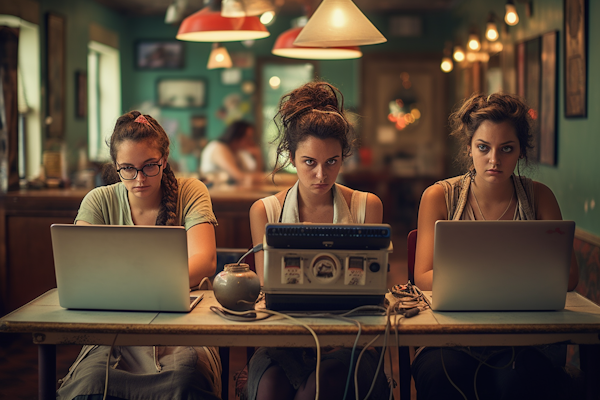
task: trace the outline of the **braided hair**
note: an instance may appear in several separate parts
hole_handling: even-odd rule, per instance
[[[533,136],[531,132],[532,116],[530,107],[520,98],[512,94],[496,93],[488,95],[475,93],[461,104],[449,117],[449,125],[452,130],[450,135],[458,139],[460,151],[457,160],[458,165],[468,171],[474,172],[473,162],[468,150],[471,144],[473,136],[482,123],[487,120],[496,123],[508,122],[513,125],[519,142],[520,154],[526,165],[529,159],[530,152],[533,148]]]
[[[344,112],[343,96],[337,88],[326,82],[317,81],[308,83],[283,96],[279,103],[278,112],[273,119],[278,129],[278,134],[274,141],[278,141],[276,162],[274,167],[273,174],[281,170],[291,163],[300,142],[311,136],[321,139],[333,138],[340,142],[342,149],[342,160],[350,155],[355,144],[354,131]]]
[[[118,118],[113,132],[108,143],[110,151],[110,155],[113,162],[105,165],[102,172],[103,180],[107,183],[115,183],[120,181],[118,173],[116,169],[116,158],[119,145],[123,142],[129,140],[134,142],[149,141],[153,141],[155,146],[161,153],[161,157],[168,157],[170,141],[165,131],[155,119],[148,115],[143,115],[138,111],[131,111]],[[177,180],[168,162],[163,169],[161,184],[162,197],[159,212],[156,221],[156,225],[176,225],[176,214],[178,187]],[[139,118],[145,122],[134,122]]]

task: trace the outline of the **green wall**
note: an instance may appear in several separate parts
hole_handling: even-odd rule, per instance
[[[112,31],[119,33],[124,29],[126,21],[122,16],[110,10],[91,0],[40,0],[40,46],[42,54],[41,59],[42,63],[41,76],[42,88],[46,88],[46,16],[49,12],[64,16],[66,27],[66,54],[65,77],[66,81],[65,94],[65,140],[67,144],[67,153],[70,169],[74,168],[79,148],[87,148],[87,119],[75,117],[75,75],[77,71],[87,71],[87,60],[89,36],[89,27],[91,23],[96,23]],[[42,109],[42,115],[46,115],[46,110]],[[123,37],[119,45],[123,47]],[[43,99],[42,106],[46,103]],[[41,90],[44,96],[45,90]]]
[[[529,175],[549,186],[555,194],[561,207],[563,218],[576,221],[577,227],[596,235],[600,235],[600,176],[600,158],[597,153],[600,148],[600,135],[597,130],[600,125],[600,77],[594,73],[600,66],[600,48],[594,44],[600,39],[600,25],[589,23],[600,19],[600,2],[594,1],[588,2],[588,79],[587,83],[588,97],[587,118],[565,118],[564,85],[565,76],[564,63],[564,41],[563,0],[534,0],[531,18],[526,17],[524,5],[516,1],[520,21],[516,26],[508,28],[508,41],[515,42],[525,40],[553,30],[559,30],[559,48],[558,57],[559,65],[558,96],[557,111],[558,115],[557,138],[557,166],[539,165]],[[488,0],[484,2],[477,0],[465,0],[453,13],[453,17],[459,22],[453,35],[466,37],[467,30],[474,24],[483,32],[489,11],[493,11],[498,15],[504,16],[504,0]]]

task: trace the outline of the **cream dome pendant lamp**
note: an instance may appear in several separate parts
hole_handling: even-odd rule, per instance
[[[320,47],[346,47],[367,45],[383,43],[388,41],[351,0],[323,0],[298,36],[294,43],[297,46]]]

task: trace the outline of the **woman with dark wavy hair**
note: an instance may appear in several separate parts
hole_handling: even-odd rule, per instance
[[[274,222],[295,223],[301,222],[320,223],[382,223],[383,205],[378,197],[372,193],[360,192],[336,183],[343,160],[350,155],[355,142],[352,127],[345,114],[342,95],[337,88],[325,82],[310,82],[283,96],[274,120],[279,130],[276,163],[274,173],[291,164],[296,170],[298,179],[295,185],[274,195],[259,200],[252,205],[250,212],[251,233],[254,245],[262,243],[266,224]],[[314,349],[278,348],[259,348],[249,363],[247,393],[249,400],[286,399],[314,399],[316,392],[316,361]],[[352,349],[336,349],[321,356],[319,393],[321,399],[342,399],[347,390],[347,398],[355,398],[354,380],[348,381],[349,371],[354,372],[354,367],[351,363]],[[383,369],[378,369],[379,355],[376,351],[366,350],[360,364],[358,381],[360,398],[364,398],[375,380],[370,399],[386,399],[390,392]],[[255,259],[257,273],[263,283],[263,254],[258,252]]]
[[[133,110],[118,119],[109,143],[112,160],[105,175],[118,178],[118,182],[93,189],[83,199],[75,221],[79,225],[169,225],[184,226],[187,231],[188,257],[190,286],[196,286],[206,277],[214,275],[216,264],[215,219],[209,194],[204,184],[196,179],[176,178],[168,162],[169,152],[169,139],[160,124],[150,116]],[[102,398],[108,373],[107,398],[112,400],[142,398],[165,399],[219,399],[221,392],[221,367],[218,350],[208,347],[154,346],[84,346],[68,374],[61,381],[56,399],[96,400]],[[106,369],[107,359],[112,368]],[[144,252],[137,248],[130,251]]]
[[[509,94],[495,93],[490,95],[473,94],[450,117],[451,135],[457,138],[459,145],[457,161],[467,172],[463,175],[440,181],[425,190],[421,199],[418,218],[418,234],[414,274],[416,285],[423,290],[431,290],[433,277],[433,258],[435,221],[443,220],[562,220],[560,208],[552,191],[545,185],[520,175],[521,166],[527,166],[532,148],[531,117],[532,110],[519,97]],[[420,348],[412,365],[418,399],[527,399],[531,398],[564,399],[568,390],[568,379],[560,366],[566,363],[565,349],[549,346],[545,348],[532,347],[446,348]],[[574,290],[578,282],[578,267],[574,254],[570,266],[568,289]],[[464,244],[464,251],[470,251],[468,242]]]

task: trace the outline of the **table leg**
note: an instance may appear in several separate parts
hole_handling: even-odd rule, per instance
[[[40,400],[56,400],[56,345],[48,344],[38,344],[38,396]]]
[[[230,358],[230,347],[219,347],[219,352],[221,360],[222,370],[222,377],[221,381],[222,387],[222,400],[229,400],[229,380]]]
[[[400,400],[411,400],[411,379],[410,356],[410,351],[409,347],[405,346],[398,347],[399,363],[399,374],[400,396]]]
[[[581,368],[584,374],[585,382],[585,399],[590,400],[598,399],[600,395],[600,345],[579,345],[580,363]]]

